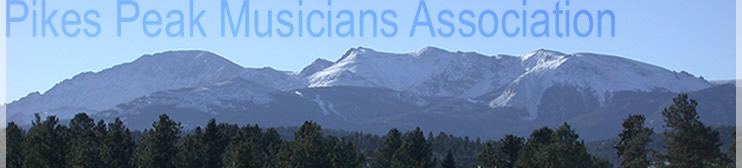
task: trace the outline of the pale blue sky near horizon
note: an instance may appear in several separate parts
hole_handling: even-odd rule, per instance
[[[412,52],[428,46],[435,46],[450,50],[474,51],[488,55],[505,54],[520,55],[542,48],[551,49],[567,53],[582,52],[591,52],[615,55],[656,65],[675,71],[685,71],[710,80],[731,79],[735,77],[735,1],[695,1],[687,0],[665,1],[617,0],[570,0],[570,6],[561,5],[562,9],[572,11],[572,16],[578,10],[585,9],[594,14],[599,10],[611,9],[616,14],[616,36],[595,37],[580,38],[574,35],[566,38],[556,37],[552,31],[550,37],[505,37],[500,29],[494,37],[486,38],[479,35],[469,38],[454,36],[449,38],[431,37],[426,29],[418,28],[415,37],[407,37],[420,0],[333,0],[331,8],[327,6],[327,0],[303,0],[303,6],[298,6],[298,0],[251,0],[251,13],[258,9],[264,19],[267,10],[273,10],[274,18],[273,28],[279,28],[274,17],[279,10],[285,9],[295,12],[302,9],[306,14],[310,10],[317,9],[325,12],[329,9],[335,12],[345,9],[353,11],[356,16],[356,33],[358,33],[358,10],[374,10],[379,13],[387,9],[395,10],[398,15],[394,20],[398,25],[399,31],[395,37],[357,37],[341,38],[336,36],[315,38],[307,35],[300,37],[278,37],[276,33],[271,38],[247,37],[220,37],[220,1],[195,0],[195,9],[207,10],[202,21],[208,37],[195,37],[175,38],[165,37],[149,38],[142,33],[141,22],[124,23],[122,37],[116,37],[116,1],[73,0],[65,1],[47,0],[47,11],[58,9],[55,26],[61,37],[32,37],[30,19],[25,22],[11,24],[11,36],[7,38],[7,101],[14,101],[33,91],[44,92],[56,84],[81,72],[98,71],[123,63],[132,61],[143,54],[182,49],[201,49],[215,52],[244,67],[263,67],[268,66],[281,70],[298,71],[317,57],[335,61],[349,48],[361,46],[392,52]],[[557,0],[529,0],[527,6],[522,7],[522,0],[464,0],[451,2],[446,0],[426,0],[428,9],[437,29],[442,25],[436,22],[438,12],[444,9],[453,10],[456,19],[460,11],[466,9],[474,11],[478,15],[482,10],[491,9],[500,16],[507,10],[526,10],[530,13],[539,9],[552,11]],[[62,13],[70,8],[82,13],[91,9],[97,10],[102,17],[96,19],[102,27],[100,36],[94,38],[82,37],[71,38],[63,37],[59,24]],[[178,9],[184,11],[188,20],[188,0],[136,0],[140,7],[140,18],[146,10],[156,9],[164,16],[169,10]],[[230,0],[233,12],[242,1]],[[42,10],[37,6],[30,9]],[[189,29],[186,22],[186,36]],[[456,23],[457,29],[463,25]],[[31,0],[24,0],[30,5]]]

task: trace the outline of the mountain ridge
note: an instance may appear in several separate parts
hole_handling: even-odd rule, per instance
[[[631,92],[633,96],[640,96],[699,91],[716,85],[686,72],[676,72],[654,65],[616,56],[588,53],[567,54],[552,50],[541,49],[521,55],[486,55],[475,52],[450,51],[436,47],[426,47],[417,51],[402,53],[381,52],[367,47],[349,48],[339,59],[333,62],[319,57],[299,71],[281,71],[270,67],[256,68],[243,67],[219,55],[206,51],[171,51],[145,55],[133,61],[117,65],[98,72],[84,72],[61,82],[45,93],[32,93],[8,105],[8,121],[29,122],[33,114],[56,115],[63,119],[69,118],[75,113],[84,112],[105,117],[125,117],[132,122],[142,122],[135,119],[140,113],[183,112],[180,117],[198,124],[202,118],[214,117],[241,122],[248,121],[284,124],[294,120],[307,119],[329,122],[328,126],[367,129],[394,126],[402,127],[439,121],[454,120],[476,124],[453,129],[463,131],[467,128],[476,130],[494,120],[503,123],[496,126],[513,127],[523,120],[531,123],[564,121],[605,112],[614,112],[616,107],[613,97],[621,92]],[[411,119],[418,115],[425,119]],[[726,109],[726,103],[717,108]]]
[[[233,77],[244,68],[214,53],[203,51],[187,50],[185,51],[172,51],[153,54],[146,54],[133,61],[113,66],[97,72],[84,72],[62,81],[43,93],[36,94],[32,97],[24,97],[8,105],[8,116],[24,113],[25,118],[29,119],[33,113],[49,113],[58,115],[62,118],[69,117],[77,112],[71,111],[54,111],[59,107],[64,106],[84,108],[86,112],[97,110],[104,110],[118,104],[156,91],[203,85]]]

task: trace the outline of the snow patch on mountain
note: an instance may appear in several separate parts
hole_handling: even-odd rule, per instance
[[[294,95],[295,94],[301,97],[304,97],[303,93],[302,93],[298,91],[294,91]]]
[[[331,112],[336,115],[340,117],[344,120],[346,121],[349,119],[346,116],[336,110],[333,103],[329,102],[328,103],[328,107],[327,107],[330,111]]]
[[[300,77],[298,73],[287,71],[279,71],[269,67],[262,68],[248,68],[241,72],[240,77],[264,86],[273,88],[281,90],[290,90],[307,87],[308,82]]]
[[[300,71],[299,76],[303,78],[311,75],[328,67],[333,65],[334,63],[324,59],[320,58],[319,58],[315,60],[310,64],[306,66]]]
[[[348,117],[341,113],[336,110],[334,104],[328,101],[329,102],[326,102],[322,100],[320,95],[315,95],[315,98],[311,101],[314,101],[320,108],[324,116],[335,115],[341,118],[346,121],[348,120]]]
[[[674,72],[652,65],[618,57],[587,53],[580,53],[568,55],[552,51],[541,50],[521,56],[523,65],[527,71],[513,81],[501,95],[489,103],[491,107],[517,107],[524,108],[531,115],[525,119],[533,120],[538,117],[536,110],[542,95],[545,90],[556,84],[570,85],[591,90],[601,104],[611,99],[613,93],[619,91],[638,91],[647,92],[655,90],[664,90],[674,92],[686,92],[699,90],[712,86],[708,82],[684,72]]]
[[[321,100],[320,95],[316,95],[314,99],[313,100],[314,102],[318,104],[319,108],[320,107],[323,114],[323,115],[327,116],[331,114],[330,113],[328,109],[326,107],[324,101]]]
[[[158,92],[152,94],[135,100],[127,104],[119,106],[133,106],[134,103],[138,107],[145,107],[149,104],[162,105],[176,105],[176,107],[194,109],[204,112],[214,112],[214,108],[225,109],[231,109],[235,107],[235,103],[250,103],[258,105],[271,103],[275,94],[280,93],[280,91],[257,84],[242,78],[236,78],[229,80],[201,87],[171,90]],[[125,109],[131,111],[136,111],[136,109]]]
[[[476,53],[464,52],[449,52],[445,50],[433,47],[428,47],[419,51],[403,54],[399,54],[379,52],[367,48],[359,47],[350,50],[336,63],[308,77],[309,87],[351,86],[364,87],[381,87],[399,91],[405,91],[423,95],[435,96],[472,97],[480,96],[492,90],[503,87],[522,72],[517,58],[508,56],[488,57]]]

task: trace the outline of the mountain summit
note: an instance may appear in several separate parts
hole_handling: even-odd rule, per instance
[[[475,53],[451,52],[432,47],[427,48],[414,52],[401,54],[378,52],[370,49],[362,48],[351,49],[336,63],[308,77],[310,87],[346,86],[369,87],[380,87],[409,92],[430,96],[448,96],[473,98],[503,87],[523,72],[518,58],[509,56],[498,56],[490,57]]]
[[[210,52],[202,51],[171,51],[160,53],[144,55],[132,62],[117,65],[99,72],[84,72],[57,84],[42,94],[29,95],[9,104],[7,108],[7,115],[11,121],[30,122],[34,113],[40,113],[46,115],[56,115],[61,118],[71,118],[75,113],[84,112],[94,113],[154,92],[159,91],[205,85],[232,78],[238,75],[244,68],[222,57]]]

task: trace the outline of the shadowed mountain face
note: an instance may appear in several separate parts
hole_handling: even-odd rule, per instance
[[[55,115],[68,120],[74,113],[86,112],[105,119],[121,118],[135,129],[149,128],[158,114],[167,113],[187,127],[201,125],[211,118],[234,123],[256,123],[266,126],[296,125],[306,120],[313,120],[331,128],[382,133],[393,127],[405,129],[421,126],[433,131],[446,131],[454,134],[489,138],[497,138],[507,133],[525,136],[533,129],[545,126],[556,126],[567,120],[587,139],[602,139],[614,137],[620,130],[620,121],[630,113],[647,115],[650,126],[660,129],[662,124],[660,112],[677,93],[687,92],[700,102],[699,111],[702,120],[711,125],[734,125],[734,86],[730,84],[713,84],[684,72],[675,72],[652,65],[613,56],[586,53],[568,54],[545,50],[540,50],[519,56],[490,56],[469,52],[450,52],[439,48],[430,47],[411,53],[385,53],[366,48],[352,48],[336,62],[317,59],[299,72],[280,71],[269,68],[244,68],[212,53],[201,51],[174,51],[142,56],[137,60],[94,73],[83,73],[61,82],[43,94],[33,93],[8,105],[8,119],[22,124],[30,123],[32,114]]]

